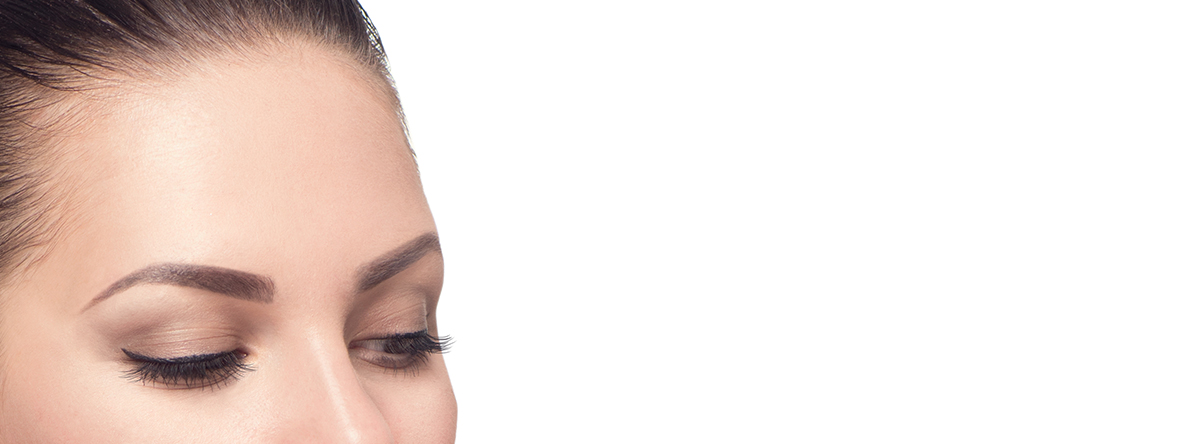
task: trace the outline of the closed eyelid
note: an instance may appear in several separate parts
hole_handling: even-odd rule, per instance
[[[408,374],[414,374],[430,361],[429,355],[445,353],[450,347],[451,337],[435,337],[427,329],[411,333],[398,333],[383,337],[356,341],[350,344],[350,354],[360,360],[388,370],[395,370],[404,372]]]
[[[252,371],[253,367],[243,361],[246,354],[236,351],[167,358],[152,357],[122,349],[125,354],[136,367],[124,372],[124,377],[130,381],[165,389],[202,389],[208,387],[216,388],[233,380],[239,379],[245,372]]]
[[[350,344],[351,347],[363,344],[371,346],[364,348],[392,353],[414,353],[418,352],[439,353],[446,352],[451,345],[452,339],[448,336],[438,337],[431,334],[428,329],[408,333],[397,333],[386,336],[356,341]],[[381,348],[371,348],[376,345],[381,345]]]
[[[226,355],[233,352],[227,352],[203,354],[190,355],[175,357],[154,357],[141,354],[126,349],[122,349],[125,355],[132,360],[148,362],[167,363],[186,363],[206,361],[221,356]]]

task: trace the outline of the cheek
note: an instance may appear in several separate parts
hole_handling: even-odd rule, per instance
[[[435,354],[431,371],[423,371],[410,379],[397,377],[391,380],[388,375],[380,375],[366,379],[363,384],[380,410],[391,430],[396,442],[435,443],[453,443],[455,439],[457,408],[455,397],[446,371],[439,356]]]

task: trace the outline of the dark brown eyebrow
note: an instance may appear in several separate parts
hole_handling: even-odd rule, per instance
[[[87,304],[83,311],[116,294],[134,286],[148,284],[162,284],[201,289],[244,300],[263,303],[272,303],[274,292],[274,284],[268,277],[231,269],[211,266],[175,263],[160,263],[147,266],[128,275],[115,282]]]
[[[433,232],[424,234],[398,248],[387,253],[359,269],[358,278],[357,292],[363,292],[373,288],[412,265],[428,253],[433,251],[437,252],[442,251],[437,234]]]
[[[272,303],[275,290],[273,282],[269,277],[221,267],[175,263],[160,263],[147,266],[128,275],[115,282],[88,303],[83,311],[131,287],[148,284],[162,284],[201,289],[243,300],[262,303]],[[437,233],[426,233],[360,268],[357,289],[358,293],[369,290],[409,267],[431,251],[441,251]]]

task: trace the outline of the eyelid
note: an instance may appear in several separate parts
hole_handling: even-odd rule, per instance
[[[388,344],[411,343],[428,343],[439,340],[430,334],[426,328],[419,331],[407,333],[397,333],[381,337],[357,341],[352,344],[357,345],[372,350],[386,352]]]
[[[384,352],[385,348],[386,339],[370,339],[368,340],[363,340],[354,342],[355,346],[366,349],[380,352]]]
[[[183,356],[172,358],[163,358],[147,356],[130,351],[126,349],[121,349],[127,357],[134,361],[143,362],[147,362],[165,364],[181,364],[208,361],[228,354],[235,353],[231,351],[217,353],[201,354]]]
[[[378,338],[355,341],[350,344],[351,353],[358,359],[383,368],[402,371],[413,374],[419,367],[428,361],[428,355],[446,352],[452,342],[450,337],[435,337],[425,329],[417,332],[396,334]]]
[[[252,371],[253,367],[243,361],[246,356],[245,352],[234,350],[217,353],[192,355],[173,358],[160,358],[148,356],[122,349],[123,353],[138,367],[124,372],[124,377],[131,381],[166,389],[202,389],[206,387],[217,388],[239,378],[247,371]]]

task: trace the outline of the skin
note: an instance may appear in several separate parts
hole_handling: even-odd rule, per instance
[[[436,229],[399,122],[380,80],[328,51],[299,46],[247,59],[212,59],[186,78],[123,86],[96,108],[90,123],[65,136],[53,167],[64,221],[50,241],[48,252],[5,290],[6,303],[0,313],[0,341],[5,347],[0,369],[0,442],[256,442],[453,443],[457,408],[442,356],[432,353],[418,368],[391,369],[372,363],[375,351],[359,346],[362,341],[426,329],[437,335],[435,311],[443,280],[442,254],[432,249],[400,273],[360,292],[358,270]],[[148,282],[126,288],[91,306],[92,300],[126,275],[157,263],[201,264],[259,275],[274,283],[272,302],[242,300],[200,288]],[[138,366],[122,350],[167,358],[238,350],[251,371],[209,387],[191,388],[126,378]]]

